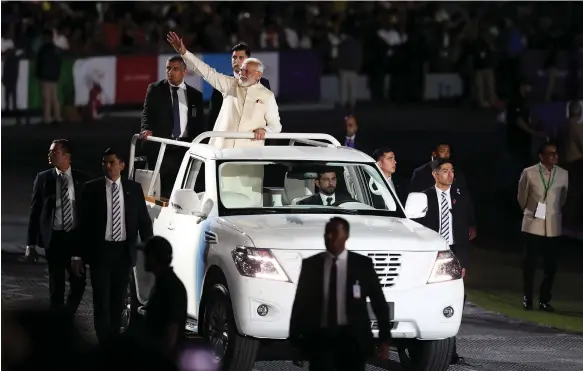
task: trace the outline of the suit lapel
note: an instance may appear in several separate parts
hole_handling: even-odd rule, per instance
[[[167,80],[165,79],[161,85],[162,89],[161,93],[163,94],[164,99],[166,103],[166,107],[168,107],[167,114],[169,115],[170,121],[172,124],[173,122],[173,117],[172,102],[171,91],[170,86]]]
[[[325,263],[324,253],[320,253],[318,256],[318,260],[315,266],[316,270],[313,272],[314,276],[313,276],[311,281],[314,283],[316,296],[314,296],[321,299],[321,305],[316,309],[321,311],[325,307],[326,303],[323,301],[325,300],[324,295],[324,261]]]
[[[356,269],[353,255],[349,250],[347,253],[346,282],[345,292],[345,296],[346,312],[348,317],[350,312],[349,310],[351,306],[350,304],[353,299],[353,285],[355,284],[356,278],[355,280],[356,275],[354,270]]]
[[[128,216],[128,211],[132,206],[130,202],[132,197],[129,183],[125,180],[122,180],[122,184],[124,201],[124,213],[125,219],[126,235],[127,237]]]

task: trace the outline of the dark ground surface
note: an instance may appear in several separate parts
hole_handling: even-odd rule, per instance
[[[464,169],[475,203],[479,234],[476,244],[482,248],[519,252],[520,215],[516,211],[514,189],[517,182],[517,175],[504,151],[504,142],[494,118],[495,114],[446,108],[408,107],[390,107],[383,109],[363,108],[357,111],[362,133],[373,139],[369,146],[389,145],[396,151],[398,172],[408,178],[413,168],[426,162],[436,142],[446,140],[452,144],[458,168]],[[139,120],[135,118],[110,118],[105,121],[88,124],[64,124],[58,127],[36,125],[2,127],[2,250],[9,244],[23,244],[29,197],[34,174],[46,166],[46,153],[52,139],[67,137],[77,147],[73,165],[99,175],[100,154],[108,147],[115,147],[129,153],[130,137],[139,130]],[[473,366],[453,367],[449,370],[532,370],[583,371],[583,338],[543,327],[526,324],[469,307],[459,337],[460,351]],[[13,307],[47,296],[46,265],[29,266],[19,263],[15,256],[2,253],[2,307]],[[342,111],[321,112],[281,112],[285,132],[322,132],[335,133],[342,128]],[[565,243],[562,265],[579,270],[582,250]],[[257,370],[290,370],[297,369],[288,362],[272,362],[267,360],[256,363]],[[81,323],[90,333],[92,325],[89,295],[87,295],[80,312]],[[277,358],[278,350],[268,351],[267,358]],[[390,369],[399,369],[395,363]]]

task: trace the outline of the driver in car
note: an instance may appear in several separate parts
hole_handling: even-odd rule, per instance
[[[313,205],[332,206],[336,206],[341,203],[349,201],[357,202],[349,196],[341,193],[337,194],[336,192],[337,182],[337,176],[335,171],[326,171],[322,172],[318,172],[318,176],[315,183],[320,192],[298,202],[299,205]]]

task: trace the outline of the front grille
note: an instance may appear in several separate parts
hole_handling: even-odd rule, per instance
[[[374,268],[376,272],[382,287],[391,287],[395,285],[399,275],[401,267],[401,254],[391,253],[378,253],[367,253],[367,256],[372,259],[374,264]]]

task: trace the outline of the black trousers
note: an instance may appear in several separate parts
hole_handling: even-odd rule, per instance
[[[528,300],[532,300],[534,288],[534,279],[539,259],[542,258],[543,272],[543,278],[539,292],[539,301],[543,303],[549,302],[552,297],[551,292],[557,270],[558,244],[558,237],[550,237],[540,236],[528,233],[524,233],[524,240],[523,277],[523,291],[524,295]]]
[[[160,184],[161,188],[160,192],[162,197],[170,198],[173,187],[183,159],[188,148],[168,145],[167,144],[160,171]],[[146,146],[146,150],[149,168],[150,170],[154,170],[159,152],[159,146]],[[155,143],[147,143],[151,145]],[[187,141],[186,139],[180,141]]]
[[[131,260],[128,243],[124,242],[110,242],[104,241],[98,249],[95,258],[90,267],[90,271],[93,291],[94,323],[97,337],[100,343],[106,342],[118,335],[121,324],[121,316],[123,307],[131,269]]]
[[[315,347],[309,356],[309,371],[364,371],[366,366],[366,354],[361,350],[358,342],[348,326],[340,326],[336,328],[324,329],[319,333],[317,341],[314,341]]]
[[[81,301],[85,290],[86,280],[85,273],[80,277],[72,274],[70,260],[74,242],[73,232],[57,231],[53,229],[50,245],[46,251],[46,255],[48,263],[49,281],[50,308],[54,310],[60,310],[64,309],[72,315],[76,312]],[[70,286],[66,304],[64,303],[65,289],[65,282],[67,274]]]

